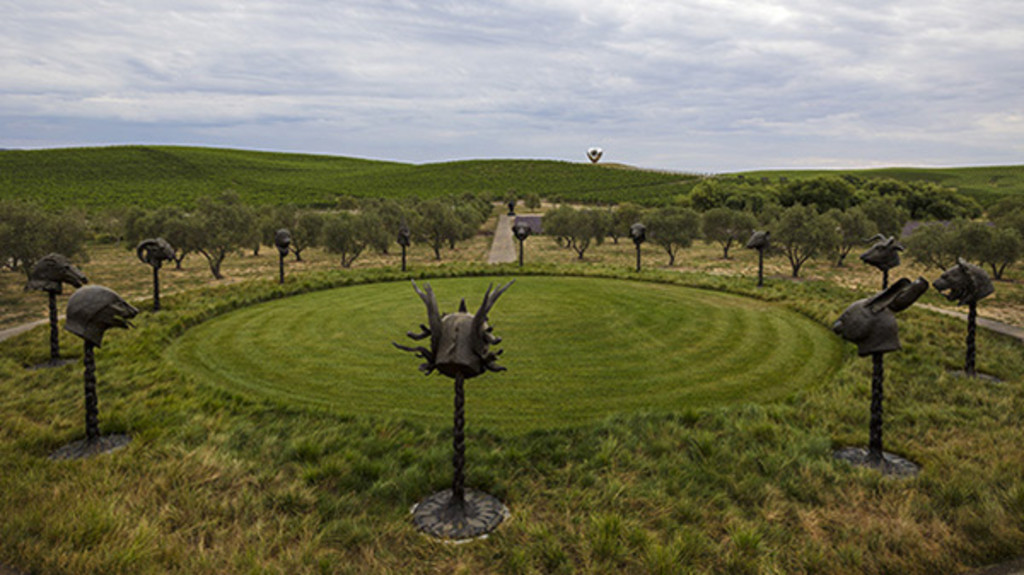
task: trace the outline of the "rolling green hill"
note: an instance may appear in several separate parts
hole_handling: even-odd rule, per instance
[[[777,182],[781,178],[792,180],[810,178],[826,175],[849,175],[864,179],[893,179],[906,182],[917,181],[931,182],[957,191],[978,201],[981,205],[986,206],[1008,195],[1017,194],[1024,194],[1024,166],[987,166],[982,167],[948,168],[888,168],[857,170],[773,170],[746,172],[742,173],[745,177],[757,179],[764,178]]]
[[[690,190],[697,176],[622,169],[608,166],[534,160],[479,160],[417,165],[337,157],[204,148],[149,146],[114,147],[18,151],[0,151],[0,198],[32,198],[49,206],[79,206],[91,209],[125,205],[152,207],[168,204],[190,206],[197,197],[233,190],[248,202],[259,206],[286,203],[311,206],[333,205],[339,196],[376,197],[423,197],[466,193],[484,193],[502,197],[513,189],[520,194],[535,193],[542,197],[591,202],[608,203],[630,200],[647,204],[665,203]]]
[[[189,208],[198,197],[232,190],[252,205],[296,204],[306,206],[333,206],[340,196],[373,197],[421,197],[483,193],[500,200],[512,191],[520,195],[531,193],[550,200],[607,204],[629,201],[645,205],[662,205],[690,192],[699,176],[628,168],[623,166],[542,160],[470,160],[419,165],[331,156],[172,146],[119,146],[111,147],[0,151],[0,199],[30,198],[49,206],[79,206],[90,210],[129,205],[153,207],[170,204]],[[923,180],[954,188],[987,206],[1007,194],[1024,194],[1024,166],[935,169],[897,168],[866,170],[801,170],[744,172],[744,178],[778,181],[782,176],[792,180],[828,174],[855,176],[861,178],[893,178],[906,181]]]

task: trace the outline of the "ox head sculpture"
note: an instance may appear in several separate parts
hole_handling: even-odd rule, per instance
[[[501,342],[501,338],[494,336],[487,320],[487,314],[501,295],[512,285],[513,281],[492,291],[493,285],[489,286],[480,307],[475,314],[468,313],[464,298],[457,313],[440,314],[435,294],[427,283],[422,291],[413,281],[413,288],[427,307],[428,325],[421,325],[421,333],[407,333],[414,341],[430,337],[430,348],[418,347],[412,348],[393,343],[398,349],[414,352],[426,362],[420,365],[420,370],[429,375],[435,370],[444,375],[454,378],[459,375],[467,379],[489,371],[497,372],[507,369],[495,363],[500,352],[490,352],[490,346]]]
[[[175,249],[164,239],[158,237],[144,240],[139,243],[136,249],[137,256],[141,262],[145,263],[155,268],[159,269],[165,261],[173,260],[175,256]]]
[[[859,300],[850,305],[832,327],[833,331],[847,341],[858,344],[858,354],[862,356],[899,350],[900,346],[896,319],[894,313],[904,310],[915,302],[928,289],[928,282],[922,278],[912,282],[904,277],[890,287],[872,297]]]
[[[877,268],[882,271],[886,271],[900,265],[900,257],[899,252],[904,251],[904,246],[896,241],[895,237],[886,237],[880,233],[867,241],[876,241],[867,251],[860,255],[860,259],[864,262]]]
[[[292,238],[289,230],[283,228],[276,231],[274,240],[276,248],[277,248],[282,258],[289,253],[290,246],[292,242]]]
[[[61,295],[63,283],[68,283],[77,288],[88,282],[86,276],[63,255],[55,253],[51,253],[37,260],[29,272],[29,280],[24,289],[39,290]]]
[[[129,304],[114,291],[102,286],[87,286],[75,292],[68,300],[65,329],[97,347],[101,347],[102,339],[105,331],[110,328],[127,328],[131,326],[129,320],[137,315],[139,310]]]
[[[761,251],[767,250],[770,244],[770,231],[754,231],[745,246],[747,249],[755,249]]]
[[[949,300],[958,300],[956,305],[975,304],[982,299],[994,293],[994,286],[987,273],[980,267],[969,263],[958,257],[957,264],[944,272],[932,285],[941,293],[949,289],[949,293],[942,294]]]

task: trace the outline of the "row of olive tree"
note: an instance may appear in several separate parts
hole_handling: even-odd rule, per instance
[[[1024,256],[1024,199],[1011,199],[996,205],[990,212],[997,215],[989,222],[959,219],[948,222],[934,222],[919,226],[906,240],[908,253],[916,261],[925,265],[945,270],[955,265],[957,258],[963,258],[989,267],[995,280],[1002,279],[1006,270]]]
[[[13,271],[21,271],[27,275],[36,260],[52,252],[56,252],[78,261],[88,260],[84,245],[89,235],[84,214],[76,210],[54,211],[31,202],[16,200],[2,200],[0,204],[0,267]]]
[[[472,238],[490,215],[493,208],[489,202],[473,195],[421,200],[366,199],[360,201],[349,210],[319,211],[288,205],[256,208],[243,204],[235,194],[228,192],[216,197],[200,199],[193,211],[169,207],[148,211],[133,207],[122,215],[123,237],[131,247],[145,237],[163,237],[175,247],[177,268],[189,253],[199,253],[205,257],[215,278],[222,279],[221,265],[229,254],[248,248],[257,256],[261,245],[271,245],[277,229],[288,228],[292,239],[290,250],[300,262],[302,252],[311,247],[322,247],[331,253],[339,255],[342,267],[349,267],[367,248],[386,254],[397,240],[398,232],[403,225],[409,228],[412,241],[429,245],[438,261],[445,246],[454,249],[457,242]]]
[[[551,210],[544,216],[544,231],[561,245],[573,250],[580,260],[591,245],[600,245],[606,236],[615,240],[626,235],[630,225],[638,221],[645,224],[649,241],[664,250],[669,257],[668,266],[674,266],[680,250],[689,247],[697,238],[721,246],[723,258],[730,259],[730,249],[745,243],[755,228],[771,229],[775,252],[784,255],[790,264],[793,276],[798,278],[801,267],[812,257],[827,256],[838,266],[842,266],[849,253],[878,232],[897,236],[905,221],[905,214],[886,200],[881,200],[843,210],[835,209],[820,214],[814,207],[797,204],[786,208],[776,204],[765,205],[759,214],[725,207],[710,208],[702,213],[687,207],[669,206],[645,211],[631,204],[623,204],[613,209],[560,207]]]

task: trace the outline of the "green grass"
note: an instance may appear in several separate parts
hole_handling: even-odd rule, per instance
[[[833,447],[866,444],[871,364],[844,344],[841,364],[831,375],[774,403],[743,402],[717,407],[625,412],[583,425],[519,433],[473,429],[477,390],[503,385],[514,370],[468,384],[467,485],[498,496],[513,514],[489,539],[459,546],[440,545],[416,533],[407,514],[411,504],[450,483],[451,439],[449,425],[375,414],[344,415],[220,389],[181,372],[165,352],[175,341],[215,318],[265,302],[334,288],[338,296],[369,282],[384,290],[393,283],[414,304],[394,331],[410,329],[424,318],[411,289],[395,269],[294,273],[282,287],[269,277],[169,295],[160,313],[142,312],[135,330],[109,332],[97,354],[101,431],[132,434],[133,442],[123,451],[85,461],[49,462],[45,455],[82,435],[81,365],[44,370],[24,368],[47,358],[43,327],[0,344],[0,562],[32,573],[575,573],[954,573],[1018,556],[1024,545],[1024,359],[1019,343],[979,330],[979,369],[1002,380],[966,380],[947,371],[962,363],[964,323],[913,308],[899,315],[902,350],[886,356],[885,446],[924,465],[919,478],[896,481],[833,460]],[[460,293],[441,292],[442,305],[449,310],[458,294],[478,302],[480,286],[493,277],[520,276],[493,311],[497,333],[506,337],[507,366],[524,360],[511,333],[513,308],[531,304],[513,296],[531,280],[570,274],[585,284],[635,278],[620,285],[678,290],[697,288],[733,293],[792,310],[824,327],[865,290],[847,290],[826,282],[774,280],[761,290],[748,277],[649,271],[636,275],[626,266],[488,266],[459,264],[415,271],[412,275],[440,287],[448,277],[472,278]],[[387,348],[416,385],[448,387],[415,374],[415,358]],[[285,337],[276,339],[276,350],[289,348]]]
[[[333,206],[339,196],[374,197],[429,197],[468,193],[494,195],[501,199],[511,191],[576,201],[614,203],[628,199],[650,204],[666,203],[693,186],[696,177],[576,163],[534,160],[486,160],[417,165],[328,156],[166,146],[121,146],[117,147],[18,151],[0,151],[0,199],[30,198],[52,207],[80,206],[91,210],[132,205],[153,208],[168,205],[190,207],[198,197],[233,190],[250,205],[270,205],[292,203],[304,206]]]
[[[594,423],[613,415],[644,411],[662,413],[749,401],[764,402],[779,399],[827,378],[840,361],[840,343],[826,329],[785,308],[718,292],[627,281],[525,276],[504,295],[490,316],[498,334],[504,338],[502,362],[509,371],[469,380],[469,424],[507,434]],[[424,306],[407,282],[343,288],[254,306],[215,319],[189,331],[169,351],[171,361],[204,383],[256,398],[269,398],[285,406],[313,407],[348,416],[365,415],[404,418],[440,425],[448,423],[452,392],[450,380],[436,375],[426,379],[416,368],[420,360],[391,347],[390,341],[411,344],[403,333],[426,321]],[[432,281],[443,311],[455,311],[463,294],[474,309],[492,277]]]

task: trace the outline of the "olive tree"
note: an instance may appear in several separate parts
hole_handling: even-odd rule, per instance
[[[207,197],[199,199],[195,214],[196,250],[207,259],[212,275],[217,279],[222,279],[221,266],[223,261],[229,253],[240,250],[249,245],[255,228],[255,220],[252,210],[242,203],[238,195],[232,192],[226,192],[214,198]]]
[[[20,270],[27,275],[37,259],[51,252],[59,253],[69,258],[86,258],[85,243],[88,232],[84,214],[73,210],[54,212],[34,203],[15,200],[0,201],[0,264],[12,270]]]
[[[724,259],[729,259],[729,250],[735,243],[744,242],[750,235],[757,224],[756,219],[751,213],[732,209],[725,207],[717,207],[707,211],[702,215],[701,224],[705,241],[709,242],[716,242],[722,247]]]
[[[833,250],[836,257],[835,266],[840,267],[844,265],[844,261],[853,248],[862,244],[870,237],[878,233],[875,225],[859,206],[842,211],[834,209],[827,212],[826,216],[834,222],[836,232]]]
[[[827,250],[836,243],[836,233],[835,226],[831,219],[818,213],[814,207],[796,204],[783,211],[775,228],[772,232],[772,245],[786,256],[791,266],[793,278],[799,277],[799,271],[809,259]]]
[[[328,252],[340,255],[342,268],[349,268],[371,242],[374,228],[379,228],[379,222],[374,218],[361,213],[338,212],[325,218],[323,229],[323,244]]]
[[[690,246],[694,240],[700,237],[701,223],[701,216],[693,209],[675,206],[668,206],[651,211],[644,217],[649,241],[663,248],[669,256],[669,267],[675,265],[676,256],[679,250]]]
[[[585,253],[592,244],[600,244],[603,240],[608,229],[608,212],[604,210],[588,208],[576,209],[566,206],[562,206],[545,214],[545,233],[560,239],[577,254],[577,259],[583,259]]]

